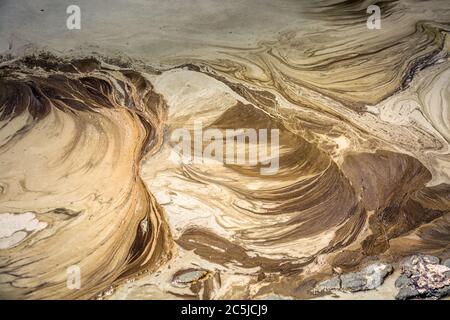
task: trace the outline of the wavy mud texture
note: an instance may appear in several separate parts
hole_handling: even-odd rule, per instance
[[[286,28],[278,21],[267,40],[260,34],[248,34],[258,40],[247,46],[242,39],[205,38],[198,49],[194,40],[192,52],[185,51],[161,59],[159,67],[149,67],[154,60],[143,47],[131,46],[130,53],[142,55],[142,62],[125,65],[103,58],[57,58],[51,55],[36,55],[3,62],[0,69],[0,293],[3,298],[176,298],[213,299],[236,298],[310,298],[310,290],[317,281],[337,273],[354,271],[373,260],[394,262],[410,254],[424,253],[446,258],[450,255],[450,121],[449,104],[450,72],[449,49],[450,7],[448,1],[416,2],[393,1],[380,3],[384,17],[382,30],[366,29],[366,8],[372,1],[318,2],[314,5],[284,1],[278,9],[302,14],[301,26],[286,13]],[[260,175],[263,165],[181,162],[171,135],[177,128],[194,132],[194,121],[202,121],[203,128],[225,133],[227,128],[279,129],[279,171],[272,175]],[[81,288],[73,291],[66,286],[68,267],[75,265],[81,269]]]
[[[26,59],[21,64],[8,66],[2,69],[0,102],[2,106],[1,113],[2,212],[14,213],[16,220],[10,220],[11,230],[2,240],[9,239],[19,232],[27,231],[26,238],[19,242],[12,240],[2,249],[1,264],[1,292],[3,297],[24,298],[73,298],[93,296],[112,282],[134,273],[154,269],[170,255],[171,239],[162,209],[146,188],[139,175],[139,163],[145,155],[153,153],[162,144],[162,128],[166,114],[166,104],[147,81],[135,72],[99,69],[96,61],[90,60],[52,65],[48,60]],[[66,268],[76,264],[82,271],[83,290],[69,291],[66,286]],[[31,211],[36,219],[46,224],[45,229],[37,231],[18,221],[19,214]]]

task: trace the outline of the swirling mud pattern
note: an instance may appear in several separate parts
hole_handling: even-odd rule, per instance
[[[116,26],[76,40],[77,46],[57,35],[32,47],[23,44],[41,41],[37,31],[19,28],[10,39],[0,67],[0,297],[6,299],[164,299],[168,298],[211,299],[314,298],[313,285],[334,275],[356,271],[377,260],[394,265],[407,256],[426,253],[444,260],[450,257],[450,3],[446,1],[381,1],[382,29],[368,30],[366,8],[376,1],[285,1],[274,4],[268,1],[250,1],[255,8],[241,13],[206,2],[191,13],[190,28],[178,29],[177,12],[162,8],[155,19],[163,25],[167,16],[167,28],[132,23],[133,33],[115,35]],[[182,159],[176,133],[183,132],[191,137],[193,156],[210,151],[205,132],[213,132],[225,149],[230,129],[237,134],[237,145],[249,156],[252,142],[243,137],[242,128],[268,133],[268,138],[256,141],[259,150],[277,146],[256,162],[217,161],[217,149],[207,162]],[[270,27],[264,25],[265,11],[278,10]],[[74,289],[71,285],[72,269],[79,275],[79,286]],[[153,10],[138,1],[129,10]],[[3,11],[18,12],[12,1],[6,3]],[[227,23],[241,26],[241,31],[225,31]],[[217,19],[197,24],[198,14]],[[195,132],[201,122],[203,137]],[[131,23],[125,12],[122,23]],[[175,2],[183,13],[183,2]],[[201,32],[210,23],[212,30]],[[128,47],[121,44],[130,38]]]

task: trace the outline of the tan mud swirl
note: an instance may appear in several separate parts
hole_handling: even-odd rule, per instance
[[[320,237],[327,238],[326,232],[334,230],[341,235],[332,242],[343,243],[345,238],[351,238],[358,229],[358,223],[349,217],[358,216],[363,220],[364,212],[359,206],[347,180],[339,171],[336,165],[323,153],[313,145],[308,143],[300,137],[293,134],[266,114],[250,105],[237,104],[226,111],[208,127],[209,129],[242,128],[251,123],[253,128],[280,128],[280,167],[278,173],[264,178],[265,183],[261,185],[260,166],[252,167],[226,164],[223,169],[212,170],[206,166],[200,167],[185,166],[182,174],[199,183],[215,184],[220,188],[227,189],[235,195],[236,199],[231,201],[225,220],[221,224],[236,232],[235,239],[244,247],[267,256],[278,255],[291,255],[286,249],[287,246],[294,248],[296,243],[302,239]],[[291,259],[299,262],[312,257],[293,252]],[[352,220],[353,228],[346,227],[347,220]],[[226,177],[226,181],[221,182],[221,177]]]
[[[4,187],[1,197],[1,211],[16,214],[32,210],[39,221],[44,221],[49,225],[12,247],[2,250],[0,262],[1,298],[90,298],[127,275],[146,270],[153,270],[171,254],[171,240],[162,209],[147,190],[138,175],[139,163],[143,156],[158,149],[161,143],[162,124],[166,113],[164,102],[145,79],[131,71],[102,68],[97,61],[80,61],[64,64],[57,60],[55,66],[66,73],[54,71],[51,61],[30,59],[3,67],[0,94],[1,116],[1,182]],[[76,264],[81,270],[82,290],[69,290],[66,286],[66,268]],[[77,212],[73,216],[64,212]]]

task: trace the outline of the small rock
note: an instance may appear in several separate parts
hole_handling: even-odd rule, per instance
[[[414,255],[404,259],[400,264],[403,269],[410,269],[414,266],[420,263],[433,264],[439,264],[440,260],[439,258],[434,256],[428,255]]]
[[[414,255],[403,259],[400,264],[401,268],[405,270],[407,270],[411,268],[419,262],[419,259],[417,255]]]
[[[437,257],[429,255],[426,255],[421,258],[427,263],[432,264],[438,264],[440,263],[440,259]]]
[[[339,277],[340,276],[337,276],[332,278],[321,282],[316,286],[315,291],[321,292],[323,291],[327,291],[336,290],[340,289],[341,285],[341,281]]]
[[[367,282],[365,276],[358,272],[356,273],[351,273],[345,274],[341,276],[341,289],[345,291],[349,291],[354,292],[358,291],[365,290]]]
[[[380,263],[376,263],[366,267],[358,272],[354,272],[341,275],[335,277],[321,282],[316,286],[314,290],[319,292],[323,291],[340,290],[352,292],[375,289],[383,283],[386,276],[392,273],[393,269],[391,265]]]
[[[409,277],[404,274],[402,274],[395,282],[395,286],[398,288],[405,287],[405,286],[412,285],[412,282]]]
[[[450,268],[450,258],[448,259],[447,259],[443,262],[443,266],[444,265],[448,268]]]
[[[378,287],[383,283],[386,276],[392,273],[394,268],[390,265],[381,263],[376,263],[366,267],[363,271],[367,280],[366,286],[365,290],[368,290],[373,289]]]
[[[433,291],[431,295],[435,297],[440,298],[450,295],[450,285],[449,285],[442,288],[438,289],[434,291]]]
[[[359,272],[346,274],[341,276],[341,289],[354,292],[355,291],[369,290],[374,289],[378,287],[383,283],[386,276],[392,273],[393,269],[391,265],[380,263],[376,263],[366,267]]]
[[[198,281],[202,278],[206,276],[209,272],[205,270],[194,270],[190,269],[188,270],[184,270],[177,272],[174,276],[172,280],[173,283],[177,285],[188,285],[194,282]]]
[[[403,260],[401,264],[402,268],[402,274],[396,281],[395,285],[400,289],[396,299],[406,299],[416,297],[430,297],[439,298],[448,295],[450,292],[450,280],[449,276],[450,272],[450,268],[444,264],[439,264],[440,260],[436,257],[427,255],[414,255]]]
[[[410,285],[405,286],[401,287],[398,293],[395,298],[398,300],[405,300],[409,298],[415,297],[419,295],[419,293],[415,287]]]

